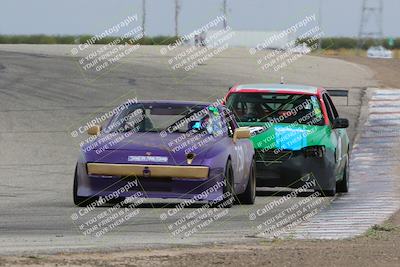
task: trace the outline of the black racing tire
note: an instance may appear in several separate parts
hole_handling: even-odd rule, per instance
[[[224,178],[225,184],[223,188],[223,193],[224,195],[222,199],[212,205],[212,207],[219,208],[231,208],[233,205],[235,199],[234,192],[234,175],[232,165],[230,160],[228,160],[226,164],[225,172],[224,174]]]
[[[316,190],[317,192],[321,192],[320,193],[319,197],[332,197],[336,195],[336,183],[333,183],[333,188],[329,189]],[[335,177],[331,177],[331,179],[335,179]]]
[[[226,183],[223,189],[224,194],[228,195],[224,197],[222,201],[224,201],[219,205],[223,205],[220,207],[226,208],[230,208],[233,206],[234,202],[235,195],[234,186],[234,174],[232,165],[231,160],[228,160],[226,165],[224,177]]]
[[[318,197],[332,197],[336,195],[336,187],[335,189],[325,190],[318,190],[319,193],[320,191],[320,196]]]
[[[79,207],[86,207],[90,204],[91,204],[97,200],[97,197],[82,197],[77,195],[78,187],[77,166],[76,165],[74,176],[73,191],[73,200],[75,205]]]
[[[251,205],[255,203],[256,193],[256,171],[254,159],[251,164],[249,175],[249,178],[245,191],[237,196],[238,199],[238,203],[241,204]]]
[[[344,169],[343,174],[343,179],[337,182],[336,185],[336,191],[342,193],[347,193],[349,190],[349,164],[347,159]]]

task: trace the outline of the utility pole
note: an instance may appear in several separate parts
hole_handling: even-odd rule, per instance
[[[179,23],[179,17],[180,7],[181,9],[180,5],[179,0],[175,0],[175,36],[179,36],[179,31],[178,27]]]
[[[146,0],[142,0],[142,35],[144,39],[145,36],[145,30],[146,14]]]
[[[227,28],[227,0],[223,0],[223,5],[222,9],[224,17],[223,24],[224,30],[228,29]]]
[[[322,33],[322,0],[319,0],[318,18],[319,29]],[[322,44],[322,35],[318,40],[318,49],[321,50]]]
[[[375,39],[375,43],[377,43],[379,38],[381,41],[383,37],[383,0],[363,0],[361,20],[358,38],[358,44],[357,46],[360,50],[365,43],[367,38]],[[375,16],[375,20],[373,19]]]

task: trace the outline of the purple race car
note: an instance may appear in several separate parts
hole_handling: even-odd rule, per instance
[[[254,150],[250,139],[250,132],[248,128],[239,128],[231,112],[222,105],[199,102],[155,101],[143,101],[136,103],[124,103],[104,127],[94,126],[88,130],[88,134],[92,135],[91,140],[82,146],[81,153],[76,166],[73,191],[74,203],[79,206],[86,206],[100,199],[110,202],[139,195],[148,198],[162,198],[185,199],[215,203],[225,202],[224,207],[230,207],[234,201],[239,203],[254,204],[256,190]]]

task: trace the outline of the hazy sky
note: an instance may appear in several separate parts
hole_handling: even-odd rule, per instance
[[[142,6],[142,0],[0,0],[0,34],[87,34],[97,34],[116,24],[129,15],[138,14],[141,20]],[[302,19],[307,15],[318,14],[319,5],[321,1],[322,21],[322,28],[327,36],[357,36],[361,17],[361,0],[228,0],[228,23],[234,30],[282,30]],[[222,13],[222,0],[180,0],[182,5],[179,25],[180,33],[188,33],[201,26]],[[146,30],[149,35],[172,35],[174,31],[174,0],[147,0],[147,21]],[[385,36],[400,36],[399,18],[400,8],[400,0],[384,0],[384,12],[383,27]],[[368,0],[372,2],[378,1]]]

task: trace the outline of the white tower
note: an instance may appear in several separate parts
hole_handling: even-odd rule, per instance
[[[361,19],[360,27],[359,32],[358,48],[362,47],[367,39],[374,39],[376,43],[378,40],[382,40],[383,36],[383,0],[363,0]]]

